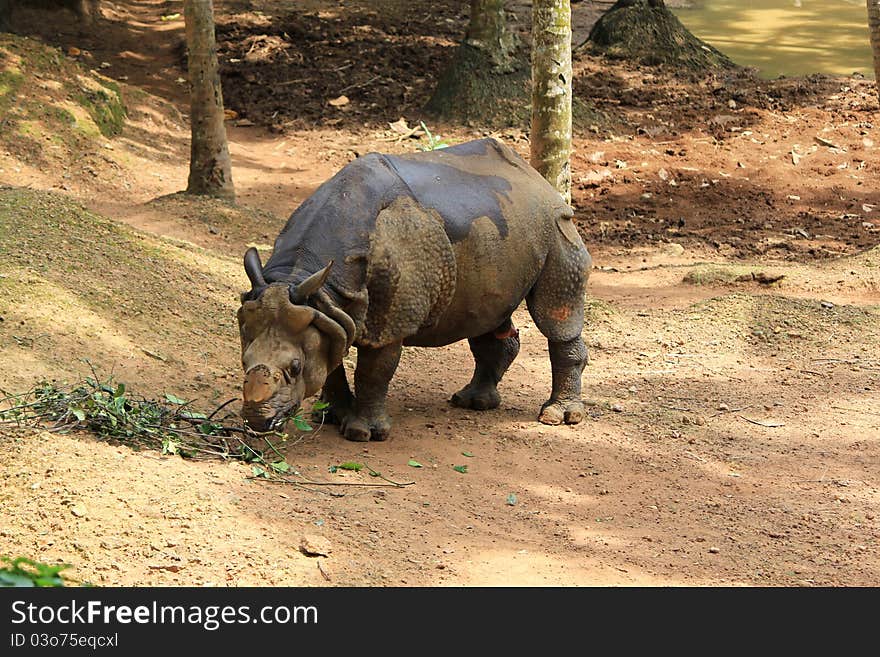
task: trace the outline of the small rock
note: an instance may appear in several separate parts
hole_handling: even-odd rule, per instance
[[[683,255],[685,248],[680,244],[671,242],[665,245],[663,249],[666,254],[670,256],[677,257]]]
[[[730,99],[728,102],[728,107],[731,109],[735,109],[737,108],[737,104],[735,100],[734,99]]]
[[[307,556],[328,556],[333,549],[329,540],[323,536],[306,534],[302,537],[300,543],[300,551]]]
[[[334,107],[341,107],[349,104],[350,100],[347,96],[342,95],[334,99],[328,101],[328,104]]]
[[[824,308],[825,308],[829,309],[834,308],[835,304],[833,302],[827,301],[821,301],[820,305]]]
[[[718,411],[723,411],[725,412],[730,410],[730,408],[728,404],[724,403],[720,403],[717,408]]]
[[[70,508],[72,514],[76,517],[80,518],[86,516],[87,511],[84,505],[80,504],[73,504]]]
[[[708,550],[709,553],[716,554],[720,553],[720,549],[717,547],[712,547],[708,548]]]
[[[611,406],[611,411],[619,413],[623,412],[623,407],[619,404],[616,403]]]

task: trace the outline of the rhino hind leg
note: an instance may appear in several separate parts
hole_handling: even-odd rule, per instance
[[[465,387],[454,394],[450,400],[454,406],[477,410],[494,409],[500,405],[500,396],[496,387],[518,354],[520,347],[519,337],[509,320],[501,328],[508,329],[503,332],[497,330],[468,340],[475,362],[475,369],[471,380]]]
[[[355,374],[355,399],[353,411],[342,421],[341,430],[345,438],[352,441],[365,442],[370,440],[383,441],[387,439],[391,426],[391,422],[386,410],[386,399],[388,387],[400,360],[403,342],[396,342],[389,345],[377,348],[362,346],[358,346],[358,359]]]
[[[581,377],[588,360],[587,349],[581,337],[584,325],[584,298],[587,281],[592,264],[589,254],[577,235],[570,236],[561,230],[558,236],[558,248],[551,250],[542,273],[526,299],[529,311],[537,326],[547,339],[552,371],[552,389],[550,398],[541,408],[539,419],[544,424],[578,424],[584,417],[584,404],[581,398]]]

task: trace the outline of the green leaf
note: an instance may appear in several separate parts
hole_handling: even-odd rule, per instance
[[[268,474],[266,470],[258,466],[252,466],[252,476],[255,477],[267,478]]]
[[[312,411],[322,411],[326,409],[330,406],[328,402],[320,400],[317,401],[312,404]]]
[[[291,467],[286,461],[281,460],[276,462],[271,463],[270,466],[276,471],[280,473],[285,473],[289,471]]]
[[[408,460],[408,465],[415,468],[419,468],[423,467],[422,464],[414,460]]]
[[[292,419],[295,426],[298,430],[306,432],[312,431],[312,426],[305,421],[300,415],[295,415]]]
[[[186,419],[191,419],[195,420],[198,419],[202,419],[206,420],[208,415],[198,412],[192,412],[183,410],[185,411],[181,411],[180,416]]]
[[[78,420],[82,422],[86,420],[86,414],[83,409],[78,407],[72,406],[68,410],[75,415]]]
[[[454,470],[460,473],[464,474],[468,472],[468,466],[466,465],[456,465],[458,466],[453,466],[453,470]]]
[[[184,405],[188,403],[187,401],[181,399],[170,393],[165,393],[165,397],[167,401],[173,404],[180,405]]]
[[[120,398],[124,396],[125,392],[125,384],[123,383],[119,383],[113,395],[116,398]]]
[[[363,464],[355,462],[345,462],[338,466],[339,469],[348,470],[358,472],[364,467]]]
[[[334,465],[332,465],[328,467],[328,471],[331,473],[336,473],[338,469],[338,467]]]
[[[517,496],[513,493],[512,493],[507,496],[507,504],[511,506],[513,506],[517,504]]]
[[[463,451],[462,454],[463,456],[468,457],[473,457],[475,456],[471,453],[467,451]]]
[[[211,422],[206,422],[201,424],[198,428],[199,432],[205,435],[214,435],[223,429],[223,425]]]

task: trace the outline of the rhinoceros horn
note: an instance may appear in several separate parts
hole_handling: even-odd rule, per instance
[[[291,287],[290,292],[290,300],[295,305],[303,305],[309,297],[317,292],[324,284],[334,263],[331,259],[326,267],[311,275],[295,287]]]
[[[246,252],[244,258],[244,268],[251,284],[253,291],[265,287],[268,285],[263,276],[262,270],[262,266],[259,254],[256,248],[250,247]]]

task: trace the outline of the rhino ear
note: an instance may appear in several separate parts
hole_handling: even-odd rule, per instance
[[[327,279],[334,262],[332,259],[327,266],[310,276],[294,288],[290,288],[290,296],[291,302],[295,305],[299,305],[304,304],[308,297],[314,294],[323,286]]]
[[[268,286],[263,276],[261,260],[258,252],[256,248],[250,247],[245,254],[244,259],[244,268],[253,290]]]

